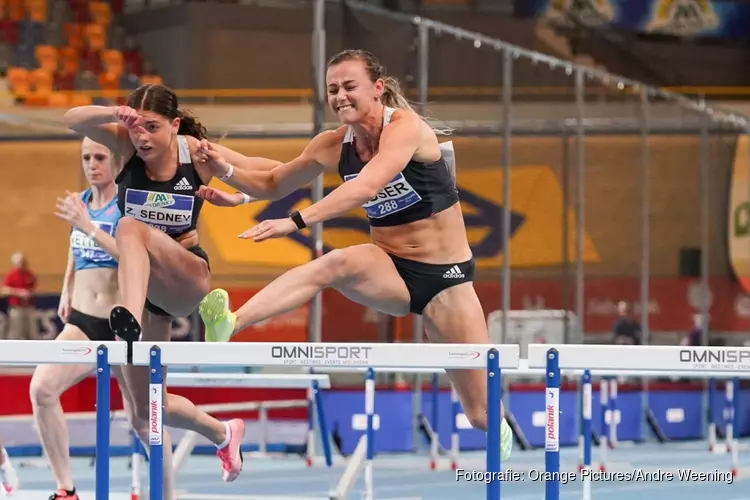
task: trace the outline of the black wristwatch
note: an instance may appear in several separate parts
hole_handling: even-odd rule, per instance
[[[299,211],[295,211],[290,214],[290,217],[292,220],[296,225],[298,230],[300,230],[306,228],[307,226]]]

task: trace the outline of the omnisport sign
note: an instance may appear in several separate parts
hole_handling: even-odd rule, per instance
[[[732,371],[750,371],[750,349],[744,349],[720,348],[716,349],[706,348],[688,348],[679,350],[679,362],[687,366],[684,367],[690,369],[703,370]]]

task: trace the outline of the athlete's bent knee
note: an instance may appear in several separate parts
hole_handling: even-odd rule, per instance
[[[31,404],[37,407],[47,407],[56,404],[60,396],[49,384],[45,382],[43,378],[33,377],[32,378],[29,388]]]
[[[470,424],[475,428],[481,430],[486,430],[487,418],[486,412],[484,406],[480,407],[465,409],[465,414]]]
[[[333,286],[342,281],[350,277],[354,274],[354,267],[355,263],[351,258],[350,253],[345,249],[335,249],[316,260],[319,270],[316,274],[316,276],[320,283],[325,286]]]
[[[139,236],[147,234],[147,227],[142,223],[130,217],[123,217],[118,223],[116,230],[115,237],[116,241],[120,241],[124,238],[130,238],[137,235]]]

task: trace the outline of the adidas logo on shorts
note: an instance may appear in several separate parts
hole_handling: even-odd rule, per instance
[[[174,187],[174,190],[192,190],[193,188],[192,186],[184,176]]]
[[[457,265],[454,265],[450,270],[443,274],[443,278],[454,279],[460,278],[464,278],[465,276],[463,272],[461,272],[461,271]]]

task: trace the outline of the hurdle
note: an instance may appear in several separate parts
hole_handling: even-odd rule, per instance
[[[558,500],[561,477],[559,451],[559,383],[562,372],[582,372],[590,387],[590,376],[595,373],[611,376],[625,375],[634,376],[676,376],[694,378],[721,377],[750,378],[750,348],[740,347],[631,346],[609,345],[592,346],[579,345],[529,344],[528,349],[528,367],[533,370],[543,369],[546,383],[547,417],[545,433],[545,463],[546,469],[545,500]],[[581,473],[584,500],[591,499],[591,441],[590,436],[584,436],[584,467]],[[736,449],[733,445],[731,474],[736,476],[738,458]],[[583,408],[591,407],[590,389],[583,394],[588,393],[588,402],[584,402]],[[590,412],[587,413],[589,423],[584,426],[590,431]]]
[[[330,378],[326,375],[271,374],[219,373],[186,373],[179,372],[168,375],[168,387],[173,388],[263,388],[286,389],[310,389],[317,395],[317,389],[330,389]],[[250,411],[258,411],[258,419],[263,430],[268,420],[268,410],[290,408],[308,408],[308,399],[291,400],[227,403],[198,406],[205,412]],[[184,466],[194,449],[199,435],[195,431],[187,430],[174,450],[172,469],[175,475]],[[131,500],[139,500],[141,491],[140,476],[141,455],[138,438],[134,435],[131,476]],[[310,411],[317,411],[318,420],[322,428],[326,426],[322,406],[316,396]],[[267,451],[267,440],[262,430],[259,444],[258,455],[265,455]],[[180,498],[190,499],[192,495],[184,494]],[[317,432],[319,439],[325,439],[324,434]],[[312,428],[307,431],[314,434],[317,428]]]
[[[150,415],[149,422],[151,451],[150,468],[150,500],[160,500],[163,495],[162,447],[163,425],[163,367],[174,365],[214,365],[325,367],[347,367],[423,369],[487,369],[488,392],[487,473],[495,480],[487,481],[487,499],[500,499],[501,486],[500,437],[501,412],[500,407],[501,385],[501,369],[518,367],[520,350],[518,345],[457,344],[304,343],[257,343],[207,344],[134,342],[133,347],[133,364],[150,367]],[[366,460],[371,463],[374,450],[374,398],[366,398],[365,407],[369,430],[366,434]],[[364,498],[373,499],[372,472],[366,473],[365,478],[366,485]],[[322,427],[321,432],[328,435]]]
[[[424,415],[413,414],[413,417],[421,417],[421,423],[425,426],[429,441],[429,468],[434,471],[439,469],[441,446],[439,440],[438,423],[439,375],[446,373],[444,369],[396,368],[375,369],[375,375],[380,373],[387,374],[391,373],[410,374],[426,374],[431,375],[431,391],[429,395],[432,403],[432,415],[429,419]],[[472,427],[462,410],[457,394],[451,385],[450,391],[451,411],[451,433],[449,454],[451,470],[456,470],[460,453],[460,447],[459,430]],[[340,373],[360,373],[367,375],[369,368],[356,368],[329,367],[325,368],[312,368],[313,373],[333,374]],[[352,429],[360,431],[366,431],[365,421],[360,413],[352,416]],[[418,432],[416,418],[412,422],[414,432]],[[379,417],[376,413],[375,417],[379,426]],[[422,394],[421,387],[419,393]]]
[[[732,453],[739,449],[739,444],[737,444],[739,419],[739,401],[738,403],[740,389],[739,378],[736,377],[725,380],[723,407],[721,414],[724,426],[724,438],[723,442],[719,442],[717,435],[717,426],[713,418],[713,414],[712,410],[713,406],[711,395],[717,391],[717,383],[716,379],[711,378],[709,388],[709,406],[708,447],[710,453],[715,454]]]
[[[51,340],[1,340],[0,345],[0,365],[78,364],[91,364],[96,366],[95,374],[96,380],[96,428],[97,452],[95,460],[95,487],[96,499],[109,500],[110,459],[110,429],[109,425],[111,366],[123,365],[127,363],[127,346],[125,342],[116,342],[70,341],[62,342]],[[100,447],[100,443],[105,445]]]

